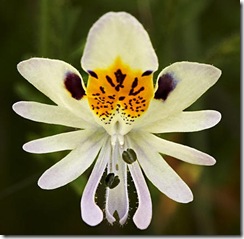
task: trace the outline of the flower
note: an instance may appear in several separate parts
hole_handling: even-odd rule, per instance
[[[22,76],[53,101],[57,105],[49,105],[33,102],[18,102],[13,105],[14,111],[21,116],[34,121],[67,126],[80,129],[77,130],[39,139],[24,144],[23,149],[28,152],[35,153],[47,153],[64,150],[72,150],[69,154],[49,169],[39,178],[38,185],[44,189],[54,189],[67,184],[78,177],[96,160],[95,164],[84,190],[81,201],[81,216],[86,223],[92,226],[99,224],[103,219],[103,212],[95,201],[96,190],[105,171],[106,198],[105,215],[109,223],[113,224],[116,220],[113,213],[117,212],[120,224],[124,224],[128,218],[129,204],[127,188],[127,170],[131,174],[136,190],[139,204],[133,217],[134,224],[140,229],[145,229],[149,226],[152,216],[152,204],[149,191],[145,180],[142,171],[153,184],[162,192],[170,198],[178,202],[187,203],[193,200],[192,192],[184,182],[166,162],[159,153],[171,156],[192,164],[205,165],[212,165],[216,163],[214,158],[198,150],[157,137],[156,133],[200,131],[215,126],[220,120],[221,114],[215,110],[193,111],[183,111],[194,102],[217,81],[221,74],[220,70],[210,65],[191,62],[179,62],[172,64],[164,69],[159,73],[155,87],[153,83],[153,73],[158,69],[158,61],[148,35],[141,24],[130,14],[123,12],[109,12],[100,18],[90,29],[81,62],[82,67],[90,76],[86,87],[79,72],[73,67],[64,61],[42,58],[33,58],[18,63],[18,70]]]

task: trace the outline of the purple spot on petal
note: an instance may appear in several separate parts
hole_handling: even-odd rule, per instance
[[[98,79],[98,77],[96,73],[94,71],[88,70],[88,73],[93,77],[97,79]]]
[[[116,78],[117,83],[121,84],[122,85],[124,80],[126,76],[126,74],[123,74],[119,68],[114,74]]]
[[[177,84],[177,80],[173,78],[173,76],[171,74],[167,73],[161,76],[160,77],[158,81],[158,88],[155,94],[154,98],[157,99],[161,99],[165,101],[168,97],[170,93],[174,90]]]
[[[120,96],[119,99],[119,101],[123,101],[125,98],[125,96]]]
[[[80,77],[76,74],[71,72],[68,72],[66,75],[64,82],[66,89],[71,93],[72,97],[78,100],[79,100],[85,95],[85,91],[83,87],[82,86]]]
[[[142,75],[142,77],[145,76],[151,75],[153,71],[149,70],[145,71]]]
[[[132,84],[132,88],[136,88],[138,84],[138,78],[136,77],[133,82]]]

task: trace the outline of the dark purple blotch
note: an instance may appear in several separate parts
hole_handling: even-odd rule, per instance
[[[119,99],[119,101],[123,101],[125,98],[125,96],[120,96]]]
[[[121,70],[119,68],[114,74],[116,78],[116,82],[120,84],[123,84],[123,82],[126,76],[126,74],[123,74]]]
[[[155,93],[154,98],[157,99],[161,99],[165,101],[168,97],[170,93],[174,90],[177,84],[177,80],[171,75],[173,74],[168,73],[161,75],[158,81],[158,88],[156,92]]]
[[[77,74],[70,72],[69,71],[66,75],[64,82],[66,88],[71,94],[74,99],[79,100],[85,95],[85,91],[81,83],[81,79],[80,78]]]
[[[87,72],[93,77],[97,79],[98,79],[98,77],[96,73],[94,71],[88,70]]]
[[[132,88],[136,88],[138,84],[138,78],[136,77],[133,82],[132,84]]]
[[[145,71],[142,75],[142,77],[145,76],[151,75],[153,71],[149,70]]]

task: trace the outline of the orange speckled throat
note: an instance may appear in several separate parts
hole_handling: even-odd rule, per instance
[[[132,69],[127,65],[118,57],[112,65],[106,69],[96,69],[93,71],[88,71],[90,76],[89,76],[87,88],[87,95],[89,104],[92,110],[100,119],[100,120],[106,124],[110,124],[113,119],[119,117],[123,120],[125,124],[130,125],[146,111],[154,94],[153,81],[152,77],[153,77],[152,71],[147,71],[143,72],[142,70]]]

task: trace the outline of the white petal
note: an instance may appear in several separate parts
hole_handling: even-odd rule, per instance
[[[155,150],[162,153],[179,159],[186,162],[199,165],[212,165],[216,163],[216,160],[211,156],[207,154],[190,147],[180,144],[165,140],[148,133],[138,133],[143,140],[150,142],[151,147]]]
[[[154,133],[180,132],[191,132],[198,131],[210,128],[214,126],[219,122],[221,118],[221,114],[219,112],[211,110],[203,110],[205,111],[183,112],[179,113],[175,115],[159,120],[155,119],[155,122],[153,122],[147,123],[146,121],[144,127],[143,125],[143,130],[148,131]]]
[[[69,64],[59,60],[48,59],[44,58],[32,58],[25,61],[20,62],[17,67],[21,75],[32,84],[40,91],[50,98],[53,101],[57,104],[66,108],[73,112],[75,114],[86,120],[89,118],[94,119],[90,111],[85,94],[85,87],[81,76],[77,70]],[[75,98],[65,84],[67,82],[67,78],[77,94]]]
[[[122,61],[133,69],[141,69],[143,72],[148,70],[153,71],[157,70],[158,64],[157,58],[147,33],[141,24],[130,14],[123,12],[109,12],[101,17],[92,27],[89,33],[81,62],[83,69],[87,71],[91,70],[108,68],[114,62],[117,57],[120,57]]]
[[[13,105],[13,109],[16,113],[25,118],[28,119],[38,122],[45,122],[43,123],[62,125],[77,128],[86,128],[91,127],[93,126],[92,122],[89,122],[82,119],[73,114],[73,113],[62,107],[51,105],[43,104],[35,102],[31,102],[21,101],[19,102],[18,102]]]
[[[151,221],[152,215],[152,204],[151,200],[150,193],[139,165],[138,162],[135,162],[130,165],[128,165],[133,181],[135,185],[138,197],[139,203],[139,205],[133,217],[133,220],[135,224],[138,228],[142,230],[146,229],[149,225]]]
[[[72,151],[68,155],[53,166],[43,173],[38,182],[39,186],[44,189],[54,189],[62,186],[74,180],[79,176],[91,165],[98,153],[103,144],[104,140],[104,132],[99,132],[95,133],[88,132],[86,141],[81,145],[77,148]]]
[[[88,132],[87,130],[78,130],[80,131],[76,131],[59,134],[52,136],[47,137],[31,141],[23,145],[23,149],[28,152],[33,153],[39,153],[37,154],[44,153],[48,153],[60,151],[65,150],[71,150],[81,145],[86,141]],[[93,130],[90,134],[94,133],[96,132],[94,131]]]
[[[148,109],[141,120],[143,122],[154,122],[156,118],[158,120],[163,119],[169,116],[169,115],[173,115],[182,111],[188,107],[193,103],[212,86],[216,83],[222,72],[217,68],[211,65],[189,62],[177,62],[167,67],[159,74],[156,86],[155,93],[159,99],[154,99],[152,100]],[[160,99],[158,91],[159,81],[161,81],[160,87],[163,98],[164,99]],[[166,82],[165,85],[161,83]]]
[[[82,218],[87,224],[91,226],[95,226],[100,223],[103,219],[103,212],[98,206],[95,201],[95,196],[96,190],[103,174],[106,166],[110,157],[111,150],[110,146],[110,142],[107,141],[103,147],[96,162],[83,193],[81,201],[81,214]]]
[[[136,150],[138,160],[145,174],[152,183],[162,192],[170,198],[178,202],[187,203],[193,200],[193,196],[191,191],[185,183],[166,162],[153,148],[153,146],[150,141],[151,140],[144,141],[137,133],[133,132],[134,133],[130,133],[130,144],[132,148]]]
[[[106,199],[106,205],[105,207],[106,217],[109,223],[114,224],[112,223],[116,220],[113,215],[115,211],[117,211],[120,219],[119,222],[122,226],[126,221],[128,216],[129,206],[129,204],[127,188],[127,167],[125,163],[120,159],[118,161],[118,165],[119,169],[118,174],[120,181],[120,182],[115,188],[111,189],[107,188]]]

